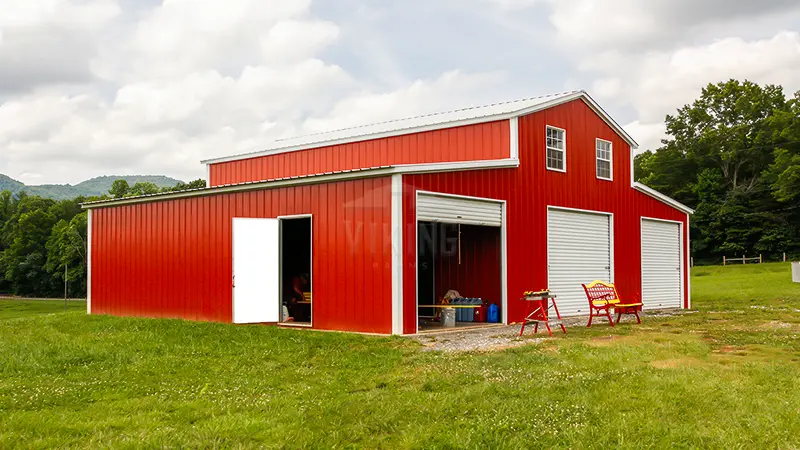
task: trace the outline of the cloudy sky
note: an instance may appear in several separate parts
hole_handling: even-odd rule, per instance
[[[789,91],[800,90],[800,3],[796,0],[382,0],[0,0],[0,172],[30,184],[75,182],[107,174],[163,174],[187,180],[205,175],[200,159],[261,149],[277,138],[441,110],[583,88],[601,103],[645,149],[657,146],[663,134],[663,117],[697,96],[702,85],[731,78],[746,78],[763,83],[780,83]]]

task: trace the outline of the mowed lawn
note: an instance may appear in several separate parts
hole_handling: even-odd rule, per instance
[[[567,334],[519,348],[489,353],[426,353],[412,340],[252,326],[237,326],[179,321],[87,316],[80,310],[63,311],[63,303],[0,300],[0,448],[117,447],[457,448],[638,448],[642,447],[767,448],[798,448],[800,439],[800,284],[791,284],[788,263],[763,265],[695,268],[692,281],[694,312],[666,318],[645,317],[642,325],[571,327]]]

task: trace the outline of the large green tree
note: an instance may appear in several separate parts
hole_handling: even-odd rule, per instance
[[[747,81],[731,80],[706,86],[697,100],[666,117],[667,138],[659,149],[637,155],[634,165],[635,175],[638,180],[675,198],[696,209],[692,224],[693,252],[698,259],[712,261],[724,255],[763,253],[775,255],[785,252],[794,253],[800,251],[797,191],[800,187],[800,132],[798,123],[800,93],[788,100],[780,86],[760,85]]]

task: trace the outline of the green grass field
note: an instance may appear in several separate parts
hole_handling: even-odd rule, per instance
[[[253,326],[237,326],[179,321],[86,316],[76,301],[65,314],[61,302],[0,300],[0,448],[192,447],[433,448],[603,448],[616,447],[800,448],[800,286],[790,283],[788,264],[763,265],[695,268],[692,283],[695,312],[666,318],[645,318],[643,325],[571,327],[569,334],[519,348],[489,353],[441,353],[420,351],[419,344],[411,340]]]

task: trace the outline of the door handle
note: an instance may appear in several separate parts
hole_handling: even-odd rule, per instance
[[[232,288],[235,288],[235,275],[233,275],[232,280]]]

